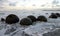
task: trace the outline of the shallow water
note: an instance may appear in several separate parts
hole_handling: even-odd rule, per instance
[[[45,33],[55,30],[56,28],[60,28],[60,18],[56,19],[49,19],[48,17],[52,12],[56,13],[59,12],[60,14],[60,11],[45,11],[35,10],[31,11],[23,10],[25,11],[21,10],[19,11],[1,11],[0,14],[1,12],[0,17],[1,19],[1,17],[6,18],[6,16],[8,16],[10,14],[16,14],[20,19],[21,20],[23,18],[27,17],[29,15],[33,15],[37,18],[39,15],[43,15],[47,17],[48,21],[49,22],[44,23],[46,22],[37,22],[33,24],[35,25],[27,26],[22,26],[18,23],[17,23],[14,25],[8,25],[4,22],[1,22],[0,20],[0,35],[2,36],[26,36],[24,34],[25,33],[29,35],[38,36],[42,36],[43,33]],[[6,33],[7,30],[12,28],[12,27],[16,29],[16,30],[10,33],[9,31],[8,33],[10,34],[5,34],[7,35],[3,34]],[[49,14],[44,14],[47,13]],[[24,30],[24,33],[23,32]]]

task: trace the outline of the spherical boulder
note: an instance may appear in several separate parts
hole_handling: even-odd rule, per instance
[[[1,18],[2,23],[4,21],[6,20],[3,18]]]
[[[28,15],[30,16],[27,16],[27,18],[29,18],[33,21],[31,22],[36,22],[36,17],[32,15]]]
[[[6,17],[6,21],[4,21],[8,24],[11,24],[19,22],[19,20],[18,16],[15,15],[15,14],[11,14]]]
[[[38,16],[37,21],[46,22],[47,22],[47,18],[44,16]]]
[[[58,18],[57,15],[53,14],[52,14],[48,17],[51,18]]]
[[[57,17],[60,17],[60,14],[58,13],[56,13]]]
[[[20,24],[22,25],[26,25],[27,26],[32,25],[32,20],[28,18],[23,18],[22,20],[21,18]]]

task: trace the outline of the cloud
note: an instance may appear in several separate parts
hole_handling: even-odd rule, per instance
[[[41,5],[46,7],[47,9],[47,6],[45,5],[50,5],[51,7],[52,1],[53,0],[0,0],[0,8],[8,8],[9,10],[9,6],[11,8],[17,9],[14,7],[19,7],[17,8],[22,7],[22,8],[25,7],[24,9],[32,7],[30,8],[39,8]],[[60,2],[60,0],[58,1]],[[47,3],[48,3],[49,4],[47,4]],[[48,6],[48,7],[49,7],[50,6]],[[60,3],[59,3],[59,4],[60,4]]]
[[[4,0],[0,0],[0,2],[6,1]]]
[[[6,5],[4,4],[7,3],[7,0],[0,0],[0,6]]]
[[[0,4],[1,3],[7,2],[7,0],[0,0]]]
[[[9,6],[16,6],[16,3],[9,3]]]
[[[0,8],[3,6],[16,6],[16,2],[14,2],[7,0],[0,0]]]

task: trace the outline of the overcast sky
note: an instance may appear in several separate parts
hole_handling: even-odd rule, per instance
[[[8,9],[6,10],[15,9],[38,9],[42,7],[43,6],[45,6],[45,8],[50,7],[52,5],[52,1],[54,0],[0,0],[0,10],[1,10],[5,9],[4,10]],[[55,0],[58,1],[60,2],[60,0]],[[58,4],[59,6],[60,4],[60,3]],[[54,2],[53,1],[53,3],[54,3]],[[55,4],[56,4],[56,3],[55,2]],[[48,6],[47,7],[47,5],[48,5]],[[2,8],[3,9],[1,9],[1,8]]]

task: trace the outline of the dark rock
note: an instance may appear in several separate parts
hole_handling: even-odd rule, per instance
[[[26,25],[29,26],[27,25],[32,25],[32,20],[28,18],[23,18],[20,22],[21,25]]]
[[[44,36],[60,36],[60,29],[56,30],[52,32],[49,32],[42,35]]]
[[[58,13],[55,14],[59,17],[60,17],[60,14]]]
[[[48,17],[51,18],[58,18],[56,14],[52,14]]]
[[[6,20],[3,18],[1,18],[2,23],[4,21]]]
[[[29,18],[33,21],[31,22],[36,22],[36,17],[32,15],[28,15],[30,16],[27,16],[27,18]]]
[[[22,36],[31,36],[33,35],[26,34],[23,30]]]
[[[11,14],[6,17],[6,21],[4,21],[8,24],[11,24],[19,22],[19,20],[18,16],[14,15],[15,14]]]
[[[17,29],[12,28],[11,29],[7,29],[5,33],[5,35],[9,34],[15,31]]]
[[[47,18],[44,16],[38,16],[37,21],[46,22],[47,22]]]

